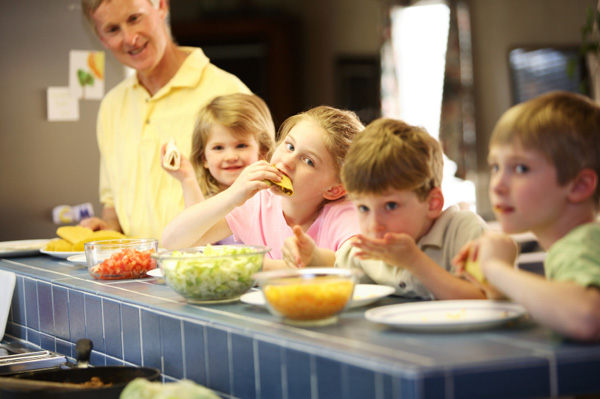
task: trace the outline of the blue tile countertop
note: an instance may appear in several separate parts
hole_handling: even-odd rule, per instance
[[[385,399],[389,398],[422,399],[546,398],[600,392],[600,344],[586,345],[567,341],[527,319],[506,327],[476,332],[446,333],[426,333],[406,332],[366,320],[364,316],[365,308],[350,309],[341,315],[336,325],[322,327],[302,328],[282,324],[264,308],[238,302],[208,306],[189,305],[159,279],[108,281],[93,280],[85,267],[47,256],[0,258],[0,268],[17,273],[17,282],[7,326],[7,335],[68,356],[74,357],[74,344],[79,338],[89,337],[94,343],[91,361],[94,365],[140,365],[159,368],[165,381],[191,379],[216,391],[224,398],[297,399]],[[403,302],[401,298],[387,297],[370,307]]]

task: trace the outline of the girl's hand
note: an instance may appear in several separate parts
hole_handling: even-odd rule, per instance
[[[286,265],[291,268],[302,268],[311,264],[315,248],[315,244],[312,238],[302,231],[301,226],[294,226],[293,231],[294,235],[285,239],[282,249],[283,259]]]
[[[269,184],[263,180],[267,180],[280,181],[279,171],[274,166],[263,160],[262,160],[246,167],[240,174],[231,186],[222,193],[226,193],[232,199],[234,206],[240,206],[243,204],[261,190],[269,188]]]
[[[421,251],[417,246],[415,241],[411,236],[401,233],[386,233],[381,239],[372,238],[362,235],[358,235],[355,239],[351,241],[351,245],[360,250],[355,255],[361,259],[369,259],[380,260],[398,267],[409,269]]]
[[[179,169],[175,170],[166,169],[163,164],[163,160],[166,153],[167,144],[163,144],[161,147],[161,167],[170,175],[175,178],[182,183],[188,179],[196,180],[195,172],[193,167],[190,161],[182,154],[180,154],[180,165]]]

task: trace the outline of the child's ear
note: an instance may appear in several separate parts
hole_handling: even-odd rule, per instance
[[[342,184],[340,183],[335,185],[334,185],[329,188],[323,193],[323,197],[326,199],[331,201],[336,200],[346,195],[346,191]]]
[[[444,203],[444,197],[442,192],[439,187],[434,187],[429,193],[426,200],[429,205],[429,213],[432,218],[437,218],[443,209]]]
[[[587,168],[580,171],[574,179],[569,183],[571,187],[566,198],[572,202],[576,203],[584,201],[592,197],[598,185],[598,175],[591,169]]]

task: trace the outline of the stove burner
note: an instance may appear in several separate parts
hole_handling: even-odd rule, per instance
[[[0,375],[14,374],[34,370],[56,368],[68,361],[66,357],[50,351],[44,350],[31,350],[18,344],[5,342],[0,342]]]

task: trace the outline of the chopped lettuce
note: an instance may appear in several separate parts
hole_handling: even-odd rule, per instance
[[[255,248],[239,246],[205,246],[203,253],[194,253],[173,251],[170,257],[176,257],[181,259],[166,259],[162,261],[163,273],[168,285],[191,301],[211,301],[235,298],[241,295],[254,285],[252,275],[261,269],[264,253],[257,253]]]
[[[211,390],[190,380],[183,380],[173,383],[169,383],[151,382],[142,378],[136,378],[126,386],[120,395],[120,399],[171,399],[175,398],[180,399],[221,399],[218,395]]]

